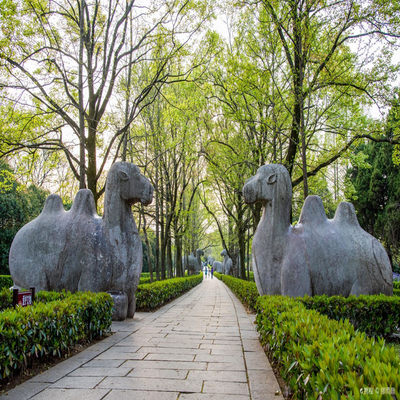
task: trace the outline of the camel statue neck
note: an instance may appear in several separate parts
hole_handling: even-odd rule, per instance
[[[105,197],[104,204],[104,214],[103,218],[105,223],[105,226],[111,229],[115,228],[120,229],[121,232],[130,233],[137,233],[137,228],[134,219],[132,215],[131,206],[121,198],[119,191],[115,189],[110,185],[112,187],[106,187]]]
[[[261,226],[263,230],[267,230],[271,232],[270,237],[273,241],[276,237],[280,237],[287,234],[290,225],[291,203],[292,194],[291,190],[277,190],[273,200],[266,203],[263,208],[263,214],[259,225]]]

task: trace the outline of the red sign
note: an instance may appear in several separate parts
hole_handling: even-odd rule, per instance
[[[17,304],[24,307],[25,306],[32,305],[32,294],[29,290],[29,292],[22,292],[18,293],[18,302]]]

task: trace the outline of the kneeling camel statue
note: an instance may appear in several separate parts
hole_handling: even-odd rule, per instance
[[[391,295],[393,291],[392,282],[392,272],[388,256],[379,241],[362,229],[359,224],[352,203],[340,202],[333,219],[327,219],[321,198],[317,196],[308,196],[304,203],[298,224],[294,226],[290,224],[292,189],[289,174],[284,166],[272,164],[259,167],[255,176],[246,181],[243,190],[245,201],[250,204],[261,200],[263,207],[263,214],[255,234],[252,245],[253,267],[258,290],[262,294],[279,294],[292,296],[317,295],[341,295],[382,294]]]
[[[126,162],[117,162],[111,168],[107,177],[104,205],[104,214],[102,218],[97,215],[92,191],[85,189],[79,190],[69,211],[65,211],[60,196],[53,194],[49,196],[40,215],[21,229],[15,237],[10,250],[9,262],[11,275],[16,286],[25,287],[34,287],[38,290],[50,290],[91,291],[95,292],[106,291],[121,291],[128,297],[128,308],[125,317],[133,317],[136,308],[135,295],[142,268],[142,243],[131,210],[131,205],[138,201],[147,206],[152,202],[153,188],[148,179],[141,174],[137,166]]]

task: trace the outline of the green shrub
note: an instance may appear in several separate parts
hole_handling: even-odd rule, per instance
[[[11,288],[9,287],[13,286],[13,281],[10,275],[0,275],[0,289],[5,288]]]
[[[237,278],[231,276],[218,273],[213,274],[225,283],[246,306],[255,311],[256,302],[259,295],[255,282],[247,281]]]
[[[395,289],[400,290],[400,281],[393,281],[393,289]]]
[[[358,329],[366,333],[370,336],[379,336],[386,337],[395,332],[400,326],[400,297],[394,296],[374,295],[357,296],[351,296],[346,298],[339,296],[317,296],[311,297],[307,296],[298,299],[309,309],[313,309],[335,320],[348,319]],[[215,275],[220,279],[236,294],[239,299],[251,309],[255,309],[258,293],[255,283],[246,281],[226,275],[216,273]]]
[[[139,284],[140,285],[151,283],[151,281],[150,277],[140,277]]]
[[[88,341],[102,336],[111,329],[112,301],[110,294],[102,293],[78,292],[58,301],[52,301],[47,303],[37,302],[32,306],[6,310],[0,313],[0,377],[5,378],[24,368],[35,358],[41,358],[47,355],[55,355],[59,356],[68,351],[75,344],[82,341]]]
[[[357,297],[355,296],[344,297],[338,296],[316,296],[312,297],[306,296],[300,299],[303,304],[309,309],[313,309],[321,313],[334,320],[342,320],[347,319],[352,323],[354,327],[366,333],[370,336],[379,336],[386,337],[397,331],[400,326],[400,298],[396,296],[374,295],[362,295]]]
[[[400,360],[394,348],[386,347],[382,339],[369,338],[363,333],[356,331],[348,321],[338,321],[332,320],[314,310],[309,310],[300,302],[296,299],[280,296],[261,296],[257,303],[257,323],[262,342],[266,347],[270,357],[275,361],[283,379],[287,382],[293,393],[293,399],[334,399],[349,398],[356,399],[363,398],[380,399],[384,398],[391,399],[392,396],[381,393],[365,396],[360,396],[360,391],[375,388],[386,390],[395,390],[398,396],[400,387]]]
[[[158,281],[147,284],[139,285],[136,294],[136,306],[138,311],[150,311],[155,309],[175,298],[202,282],[202,274],[181,278],[175,278],[162,281]]]
[[[8,308],[12,306],[12,291],[5,287],[0,290],[0,311],[1,311]]]
[[[58,292],[50,291],[52,292],[45,291],[41,291],[35,294],[35,302],[47,303],[53,301],[57,300],[61,300],[71,295],[71,293],[64,290],[62,292]],[[0,289],[0,311],[12,307],[13,294],[12,291],[7,288]]]
[[[393,289],[393,295],[396,296],[400,296],[400,289]]]

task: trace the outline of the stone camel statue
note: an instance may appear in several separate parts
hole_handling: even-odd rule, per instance
[[[229,256],[226,249],[223,249],[220,255],[224,257],[223,266],[223,273],[227,275],[232,275],[233,271],[233,264],[232,260]]]
[[[85,189],[79,190],[69,211],[65,211],[60,196],[53,194],[48,196],[41,214],[21,229],[15,237],[10,250],[9,261],[10,271],[15,285],[22,287],[34,287],[38,290],[59,290],[66,289],[72,291],[121,291],[127,296],[127,308],[119,319],[133,316],[136,308],[135,295],[142,268],[142,243],[131,210],[131,205],[138,201],[147,206],[152,202],[153,188],[148,179],[143,176],[137,166],[126,162],[118,162],[113,165],[108,173],[105,192],[104,213],[102,219],[97,215],[92,191]]]
[[[189,275],[193,275],[199,273],[202,267],[201,260],[201,256],[203,256],[205,252],[201,249],[197,249],[196,251],[196,255],[192,255],[194,254],[192,253],[187,256],[184,256],[183,259],[184,270],[187,269]]]
[[[327,219],[321,198],[317,196],[308,196],[304,203],[298,224],[292,227],[290,223],[292,192],[291,180],[285,166],[272,164],[259,167],[255,176],[246,181],[243,191],[245,201],[250,204],[260,200],[263,205],[263,214],[253,240],[252,250],[254,274],[259,294],[279,294],[292,296],[317,295],[339,295],[343,296],[381,293],[392,296],[392,274],[389,258],[380,242],[362,229],[359,224],[352,203],[340,202],[333,219]]]
[[[214,261],[212,264],[212,266],[214,270],[215,271],[219,273],[223,273],[223,263],[219,261]]]

